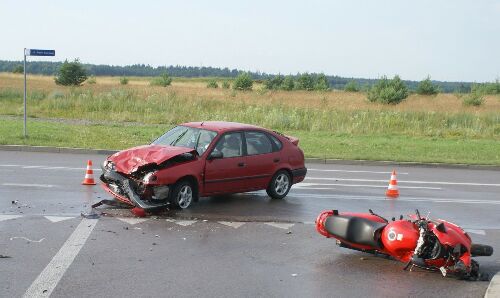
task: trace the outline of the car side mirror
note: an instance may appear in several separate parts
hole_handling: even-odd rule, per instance
[[[216,150],[212,151],[208,157],[208,160],[218,159],[223,158],[223,153],[220,151],[214,151]]]

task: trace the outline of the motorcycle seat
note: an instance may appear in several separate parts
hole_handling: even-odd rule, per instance
[[[329,216],[325,221],[324,228],[331,234],[351,243],[370,246],[376,248],[381,248],[380,239],[381,230],[388,224],[369,220],[364,218],[344,215]]]

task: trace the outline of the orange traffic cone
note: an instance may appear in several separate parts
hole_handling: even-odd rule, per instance
[[[394,170],[393,169],[390,180],[388,188],[386,192],[386,196],[388,197],[397,198],[399,195],[399,191],[397,185],[396,175],[396,171]]]
[[[93,177],[92,162],[93,161],[89,160],[88,159],[86,172],[83,182],[82,180],[82,185],[96,185],[96,184]]]

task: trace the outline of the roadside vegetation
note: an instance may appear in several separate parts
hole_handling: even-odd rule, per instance
[[[128,85],[121,85],[116,77],[97,77],[98,84],[87,84],[77,87],[57,86],[51,77],[29,75],[28,80],[28,109],[30,137],[26,140],[22,139],[22,75],[0,73],[0,116],[1,123],[0,144],[36,144],[83,147],[95,147],[119,149],[147,142],[173,125],[187,121],[214,120],[234,121],[255,124],[295,135],[301,138],[300,144],[308,157],[440,162],[487,164],[500,164],[500,95],[481,95],[482,103],[478,106],[464,104],[466,95],[460,96],[440,93],[432,97],[418,94],[409,95],[397,105],[367,101],[371,93],[342,91],[312,92],[306,90],[261,92],[265,83],[252,82],[253,91],[240,92],[237,88],[225,88],[223,84],[234,85],[235,81],[218,78],[191,79],[175,78],[168,89],[158,85],[150,86],[150,81],[159,78],[129,77]],[[83,141],[80,133],[69,133],[80,129],[88,132],[91,141]],[[211,80],[222,82],[222,88],[206,88]],[[385,82],[379,89],[396,88],[400,84]],[[126,132],[138,135],[128,137]]]

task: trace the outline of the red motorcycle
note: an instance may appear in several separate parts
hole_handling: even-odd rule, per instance
[[[385,255],[407,264],[404,269],[411,271],[414,267],[441,272],[443,276],[450,275],[465,279],[475,280],[487,278],[479,273],[479,264],[470,257],[483,256],[492,256],[493,248],[487,245],[473,244],[469,235],[460,227],[452,223],[440,219],[434,220],[421,217],[418,210],[405,221],[401,215],[398,221],[393,217],[391,222],[376,214],[370,208],[369,213],[354,213],[344,212],[340,213],[336,210],[324,211],[316,218],[316,228],[319,233],[328,238],[336,238],[338,246],[369,253]]]

